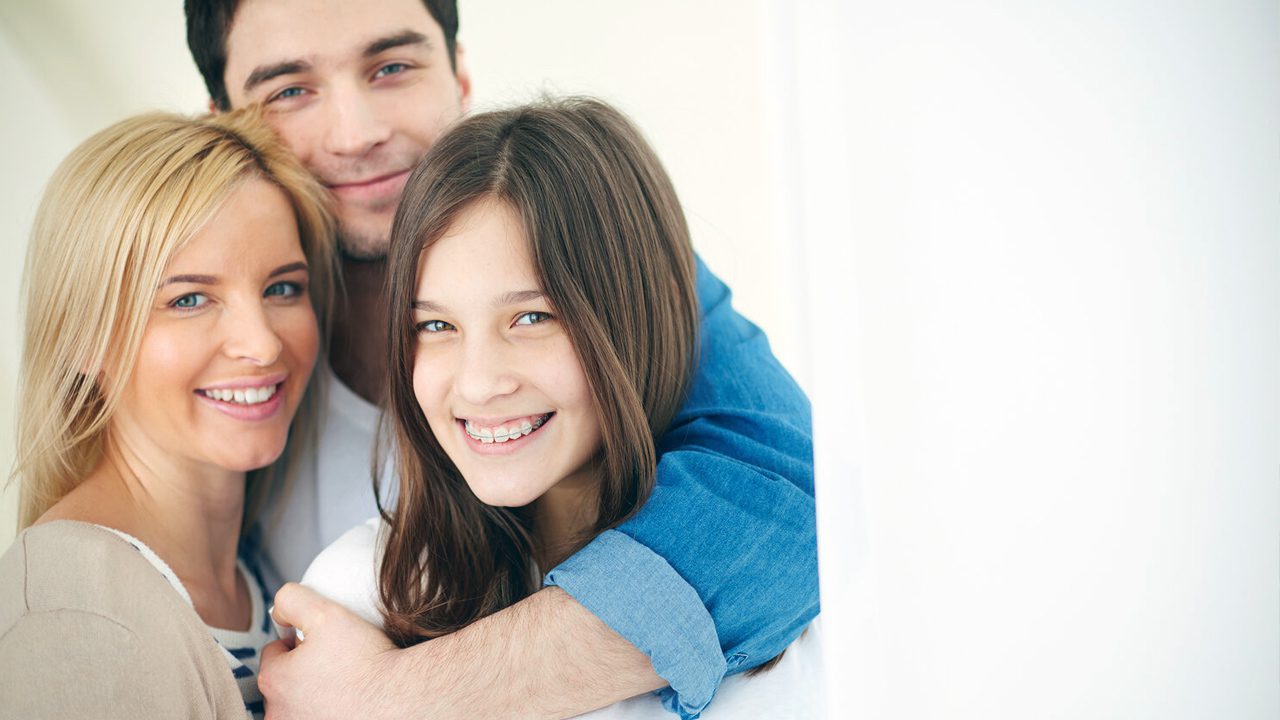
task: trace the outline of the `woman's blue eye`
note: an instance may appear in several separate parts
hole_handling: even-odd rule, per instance
[[[454,328],[453,326],[446,322],[438,320],[432,320],[417,324],[419,331],[434,333],[443,332]]]
[[[207,297],[202,293],[191,293],[177,298],[171,302],[171,306],[180,309],[188,310],[197,308],[202,306],[208,302]]]
[[[391,63],[378,69],[375,73],[374,77],[376,78],[388,76],[401,73],[408,69],[408,65],[404,63]]]
[[[531,325],[540,323],[546,321],[552,317],[550,313],[538,311],[525,312],[516,318],[515,325]]]
[[[271,285],[265,291],[264,296],[291,297],[301,294],[302,290],[301,286],[297,283],[293,282],[279,282]]]

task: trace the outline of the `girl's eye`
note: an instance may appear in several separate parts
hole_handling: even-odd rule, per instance
[[[401,73],[408,69],[408,65],[404,63],[391,63],[380,68],[375,72],[374,77],[379,78]]]
[[[170,303],[171,307],[184,310],[190,310],[198,308],[209,302],[207,298],[203,293],[191,293],[177,298]]]
[[[454,329],[452,325],[446,322],[438,320],[431,320],[417,324],[419,332],[435,333],[444,332],[448,330]]]
[[[534,311],[521,314],[515,320],[514,325],[533,325],[543,322],[552,318],[550,313],[538,311]]]
[[[269,297],[294,297],[302,294],[302,287],[297,282],[278,282],[269,286],[264,292],[264,296]]]

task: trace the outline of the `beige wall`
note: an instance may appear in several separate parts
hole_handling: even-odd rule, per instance
[[[767,33],[763,2],[663,0],[634,5],[579,0],[521,3],[504,0],[461,0],[461,36],[473,77],[476,109],[532,98],[539,92],[596,94],[619,105],[636,119],[665,160],[684,203],[700,254],[736,290],[738,307],[767,330],[782,360],[801,375],[794,256],[789,242],[774,231],[779,216],[771,164],[778,145],[772,134],[775,109],[766,79]],[[19,343],[18,286],[27,233],[43,184],[61,158],[88,134],[130,114],[156,108],[188,112],[203,111],[207,96],[185,46],[181,3],[176,0],[8,0],[0,5],[0,70],[7,113],[0,113],[0,177],[4,226],[0,233],[0,256],[13,259],[0,269],[0,467],[9,468],[13,458],[13,406]],[[0,548],[10,541],[16,511],[16,491],[0,497]]]

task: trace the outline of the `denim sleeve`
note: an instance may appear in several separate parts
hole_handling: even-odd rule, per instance
[[[696,718],[713,697],[723,677],[755,667],[782,652],[819,612],[811,421],[808,399],[771,353],[765,334],[731,308],[730,290],[698,261],[698,294],[702,309],[700,358],[685,405],[658,445],[660,455],[655,490],[643,508],[629,521],[605,533],[549,573],[544,582],[561,588],[651,658],[656,672],[670,685],[660,693],[666,707],[684,718]]]

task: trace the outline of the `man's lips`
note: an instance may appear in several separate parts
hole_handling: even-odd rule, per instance
[[[337,198],[353,200],[380,199],[388,197],[398,196],[407,180],[411,170],[407,169],[359,181],[342,183],[325,183]]]

